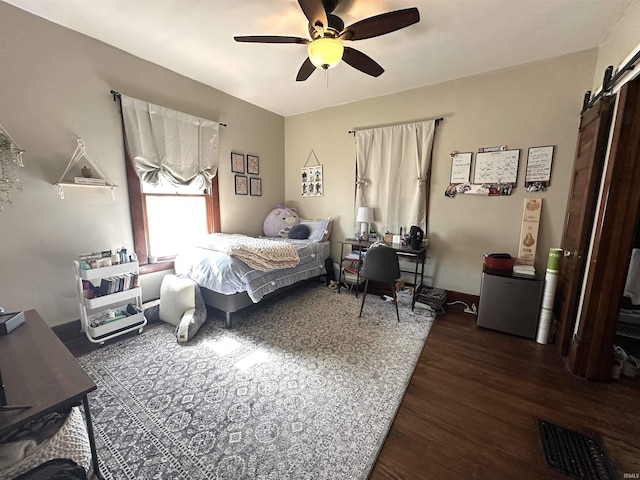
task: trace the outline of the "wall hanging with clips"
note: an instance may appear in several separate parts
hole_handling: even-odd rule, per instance
[[[307,160],[301,170],[301,196],[323,196],[324,192],[323,179],[323,167],[320,163],[314,151],[312,149],[307,159]],[[309,161],[313,155],[316,165],[308,165]]]

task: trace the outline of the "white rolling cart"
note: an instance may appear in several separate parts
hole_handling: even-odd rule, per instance
[[[80,263],[76,260],[74,265],[81,320],[81,326],[90,342],[102,344],[108,340],[137,329],[140,334],[147,322],[142,310],[142,304],[141,287],[136,285],[121,291],[93,298],[85,298],[83,291],[83,280],[89,281],[98,288],[103,279],[132,274],[139,275],[139,265],[137,261],[85,270],[80,268]],[[140,308],[140,312],[96,326],[91,326],[91,318],[113,309],[124,310],[130,302]]]

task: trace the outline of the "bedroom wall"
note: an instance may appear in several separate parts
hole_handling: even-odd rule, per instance
[[[25,151],[25,168],[20,171],[24,190],[13,194],[14,205],[0,212],[0,304],[9,311],[35,308],[51,326],[79,319],[72,264],[78,253],[132,245],[132,239],[119,114],[110,94],[111,89],[174,109],[229,124],[220,134],[220,197],[223,231],[259,234],[266,214],[284,198],[284,118],[193,81],[109,46],[0,2],[0,122]],[[64,170],[76,146],[76,136],[86,141],[88,155],[118,187],[114,201],[104,189],[66,189],[63,201],[53,184]],[[260,176],[263,180],[263,197],[235,196],[230,164],[230,151],[255,154],[260,157]]]
[[[595,93],[601,89],[605,69],[612,64],[616,68],[626,61],[632,54],[640,50],[640,30],[638,27],[640,24],[640,0],[633,0],[627,8],[623,15],[615,25],[605,41],[599,48],[591,91]]]
[[[341,106],[285,119],[286,178],[285,189],[287,204],[298,208],[304,216],[315,218],[329,216],[336,218],[332,242],[332,257],[337,261],[340,249],[337,240],[353,235],[357,228],[354,221],[355,140],[347,132],[352,129],[444,117],[437,130],[434,147],[428,235],[430,241],[427,284],[445,289],[472,294],[479,293],[484,252],[508,252],[515,256],[518,251],[524,197],[540,197],[543,201],[536,265],[538,271],[544,274],[548,249],[559,245],[567,199],[567,191],[572,169],[583,93],[591,86],[597,51],[593,49],[548,60]],[[450,174],[450,151],[477,151],[478,147],[502,145],[521,150],[517,188],[511,196],[495,197],[459,195],[452,199],[444,197]],[[527,193],[523,187],[528,147],[555,145],[550,188],[545,192]],[[300,170],[313,148],[324,168],[324,197],[300,197]],[[362,82],[374,81],[363,76]]]

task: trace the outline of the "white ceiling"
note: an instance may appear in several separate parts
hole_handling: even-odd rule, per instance
[[[5,2],[116,47],[144,59],[276,113],[287,116],[360,100],[591,48],[602,44],[632,0],[342,0],[334,12],[348,25],[369,16],[415,6],[420,10],[421,22],[381,37],[346,43],[375,59],[387,71],[377,78],[369,77],[342,62],[327,73],[316,70],[306,82],[296,82],[295,77],[307,54],[305,45],[238,43],[233,40],[234,35],[284,35],[308,38],[307,22],[296,0],[4,0]]]

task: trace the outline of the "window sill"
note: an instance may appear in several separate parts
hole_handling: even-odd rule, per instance
[[[140,265],[139,269],[139,273],[142,275],[157,272],[166,270],[170,270],[174,268],[174,260],[169,260],[167,261],[161,261],[157,263],[152,264],[148,263],[149,264]]]

